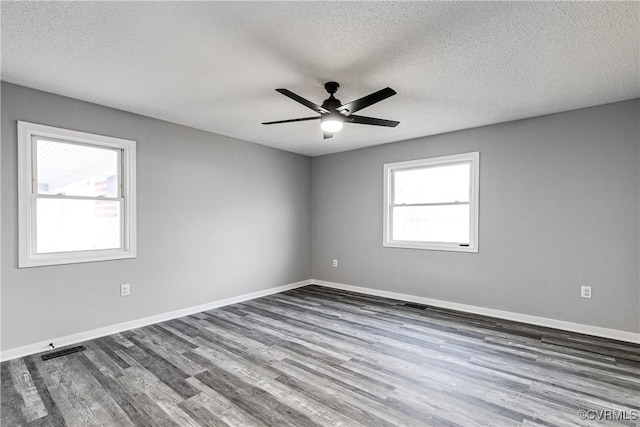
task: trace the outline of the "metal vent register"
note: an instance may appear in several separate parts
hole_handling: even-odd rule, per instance
[[[78,352],[86,350],[85,346],[80,345],[80,346],[71,347],[51,352],[41,356],[43,361],[44,361],[55,358],[64,356]]]

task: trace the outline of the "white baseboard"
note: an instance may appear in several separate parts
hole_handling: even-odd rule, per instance
[[[535,325],[606,338],[634,343],[640,343],[640,334],[636,333],[605,328],[524,314],[446,301],[399,293],[319,280],[313,279],[312,284],[337,289],[417,303],[460,311]]]
[[[61,347],[82,342],[116,333],[141,327],[177,318],[257,298],[308,285],[312,283],[311,279],[241,295],[195,306],[143,318],[66,336],[50,338],[45,341],[5,350],[0,352],[0,361],[5,361],[30,355],[45,351],[50,349],[49,343],[54,343],[57,347]]]
[[[535,325],[612,339],[634,343],[640,343],[640,334],[636,333],[604,328],[547,318],[458,303],[381,290],[314,279],[310,279],[282,286],[267,289],[156,315],[62,337],[51,338],[40,342],[6,350],[0,352],[0,361],[5,361],[43,352],[49,349],[49,343],[54,343],[57,348],[78,343],[120,332],[137,328],[241,302],[312,284],[327,287],[428,305]]]

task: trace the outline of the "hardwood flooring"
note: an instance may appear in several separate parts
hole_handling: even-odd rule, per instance
[[[86,351],[45,361],[36,355],[1,363],[1,426],[259,426],[386,426],[399,425],[414,426],[613,425],[639,425],[640,398],[640,346],[441,309],[404,306],[405,302],[313,286],[309,286],[86,342]]]

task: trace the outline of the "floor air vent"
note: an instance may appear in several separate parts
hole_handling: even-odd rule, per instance
[[[68,355],[74,353],[86,350],[85,346],[79,345],[81,346],[77,346],[63,349],[56,351],[51,352],[47,354],[41,356],[43,361],[45,361],[51,359]]]
[[[404,306],[412,308],[424,310],[425,309],[429,306],[420,304],[413,303],[405,303]]]

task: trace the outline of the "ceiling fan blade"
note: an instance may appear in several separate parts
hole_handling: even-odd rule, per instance
[[[320,116],[313,116],[315,117],[310,117],[294,119],[283,120],[267,122],[264,122],[261,124],[266,125],[283,123],[296,122],[312,120],[320,119]]]
[[[323,135],[323,139],[328,139],[333,137],[333,133],[329,132],[324,132]]]
[[[371,125],[391,127],[397,126],[400,122],[396,121],[382,119],[369,117],[356,115],[351,115],[346,117],[345,118],[345,122],[350,123]]]
[[[276,89],[276,91],[284,95],[305,106],[319,113],[328,113],[330,112],[326,109],[305,99],[298,95],[286,89]]]
[[[356,100],[351,102],[343,105],[337,108],[338,111],[348,114],[354,113],[360,110],[385,99],[396,94],[394,90],[388,87]]]

